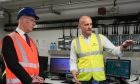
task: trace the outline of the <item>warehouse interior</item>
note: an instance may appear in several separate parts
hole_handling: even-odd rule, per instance
[[[17,28],[17,16],[19,9],[23,8],[24,7],[32,7],[36,12],[40,19],[36,21],[36,26],[34,27],[33,32],[29,33],[29,36],[34,39],[37,45],[38,50],[41,62],[44,67],[44,72],[46,77],[45,82],[47,83],[56,84],[75,84],[73,83],[65,83],[66,81],[63,83],[63,81],[67,79],[67,81],[74,81],[70,72],[71,71],[65,72],[64,73],[66,74],[61,74],[62,77],[58,76],[58,72],[57,75],[51,73],[52,61],[50,60],[61,59],[59,60],[66,59],[64,60],[63,60],[67,67],[68,67],[69,64],[67,60],[69,60],[70,56],[70,46],[72,46],[68,43],[71,42],[73,38],[77,37],[79,36],[81,31],[78,27],[78,25],[79,17],[83,15],[91,16],[92,18],[93,26],[92,31],[98,33],[100,33],[104,35],[116,46],[118,46],[122,44],[124,40],[131,39],[137,42],[136,43],[136,44],[127,48],[123,53],[124,54],[122,57],[118,57],[113,55],[109,53],[104,52],[104,58],[105,62],[110,60],[108,59],[116,59],[127,60],[131,66],[128,67],[130,67],[129,74],[129,78],[125,79],[128,83],[125,84],[140,84],[140,55],[139,57],[140,51],[140,36],[139,38],[140,32],[140,0],[0,0],[0,39],[1,39],[5,36],[13,31]],[[51,49],[52,42],[56,44],[56,48]],[[103,83],[106,84],[120,84],[120,83],[113,82],[115,83]],[[116,80],[111,76],[110,78],[113,80]],[[58,65],[54,65],[55,68]],[[50,80],[53,79],[54,77],[54,80]]]

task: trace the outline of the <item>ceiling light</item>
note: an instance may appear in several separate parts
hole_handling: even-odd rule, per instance
[[[10,0],[0,0],[0,2],[8,1],[12,1]]]
[[[2,10],[0,10],[0,18],[4,18],[4,11]]]

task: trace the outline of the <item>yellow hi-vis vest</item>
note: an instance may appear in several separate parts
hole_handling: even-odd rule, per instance
[[[100,34],[93,34],[92,33],[91,38],[89,42],[89,44],[86,44],[84,40],[80,34],[79,38],[74,39],[74,46],[76,50],[76,53],[78,57],[78,79],[81,81],[87,81],[91,79],[92,77],[94,80],[101,81],[106,79],[105,75],[104,66],[103,54],[103,50],[102,35]]]
[[[1,78],[3,79],[6,74],[6,70],[4,70],[4,72],[2,74]]]

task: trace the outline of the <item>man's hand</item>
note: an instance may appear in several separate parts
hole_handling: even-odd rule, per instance
[[[121,50],[123,50],[127,48],[128,46],[136,44],[135,43],[135,41],[131,40],[126,40],[126,42],[125,40],[121,46]]]
[[[44,79],[41,77],[37,75],[35,75],[31,78],[33,78],[32,83],[33,84],[37,84],[44,83]]]
[[[76,84],[81,84],[77,77],[78,73],[74,70],[73,69],[72,74],[73,75],[75,82],[76,80]]]

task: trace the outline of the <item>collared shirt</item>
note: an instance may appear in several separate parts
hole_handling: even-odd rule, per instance
[[[17,27],[16,30],[26,42],[26,38],[24,34],[25,34],[25,32],[21,30],[21,29]]]
[[[111,43],[112,42],[108,40],[110,39],[106,38],[103,34],[102,36],[103,36],[102,40],[103,38],[104,50],[114,55],[122,56],[123,55],[121,49],[120,51],[120,46],[116,47],[115,45]],[[77,58],[78,60],[76,53],[76,51],[74,47],[74,42],[72,41],[71,45],[70,58],[70,71],[74,70],[78,71],[77,64]],[[82,34],[82,37],[86,43],[87,44],[88,44],[91,38],[91,36],[90,36],[87,38],[85,38]]]

